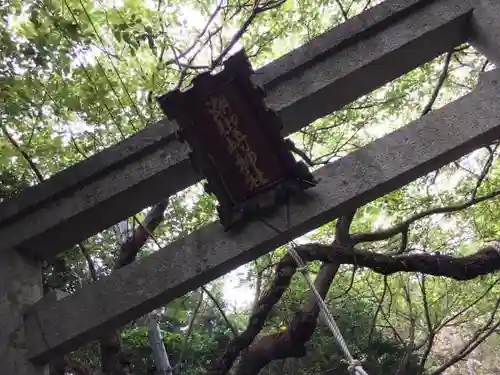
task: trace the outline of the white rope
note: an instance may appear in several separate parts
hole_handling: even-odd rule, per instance
[[[341,333],[332,315],[323,299],[309,276],[307,268],[301,257],[295,249],[293,243],[289,250],[290,254],[297,264],[298,266],[297,270],[301,272],[310,288],[315,296],[324,320],[343,352],[349,363],[348,370],[351,375],[368,375],[368,373],[364,370],[360,361],[353,358]]]
[[[498,252],[500,253],[500,241],[492,241],[489,245],[493,248]]]

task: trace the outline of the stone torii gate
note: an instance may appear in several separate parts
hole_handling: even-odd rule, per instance
[[[193,171],[188,158],[189,148],[175,139],[176,126],[166,121],[158,123],[27,190],[14,199],[0,204],[0,371],[7,375],[45,375],[47,362],[101,336],[104,331],[114,329],[212,280],[341,215],[390,192],[480,147],[500,139],[500,73],[495,70],[484,75],[475,91],[318,170],[313,175],[321,181],[316,187],[308,190],[309,200],[305,203],[292,202],[290,206],[290,226],[286,226],[283,212],[279,211],[268,221],[281,230],[279,234],[260,222],[252,222],[240,233],[225,233],[217,223],[213,223],[118,271],[60,300],[53,294],[42,297],[40,260],[48,259],[90,236],[197,182],[200,177]],[[492,62],[500,65],[500,3],[496,0],[387,0],[338,26],[257,71],[254,78],[266,91],[268,105],[278,113],[284,124],[284,133],[290,134],[462,43],[469,42]]]

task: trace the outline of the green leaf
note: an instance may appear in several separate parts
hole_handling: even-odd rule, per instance
[[[126,31],[122,33],[122,37],[125,43],[126,42],[127,44],[131,44],[132,43],[131,38],[130,32]]]
[[[33,10],[30,15],[30,21],[35,27],[39,27],[40,26],[40,22],[38,18],[39,16],[39,14],[37,10]]]
[[[114,30],[113,33],[117,41],[120,42],[122,41],[122,35],[120,30]]]

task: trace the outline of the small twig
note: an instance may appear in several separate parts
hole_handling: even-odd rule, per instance
[[[398,254],[403,254],[406,250],[408,245],[409,229],[409,224],[401,233],[401,240],[399,249]]]
[[[253,8],[251,13],[237,32],[233,36],[229,42],[223,50],[219,55],[212,63],[212,68],[217,67],[222,62],[225,57],[234,46],[238,42],[254,20],[259,14],[269,10],[274,9],[284,4],[286,0],[279,0],[277,1],[271,1],[267,3],[262,6],[255,5]]]
[[[308,156],[306,152],[297,147],[293,142],[288,142],[288,143],[290,150],[298,155],[310,166],[314,166],[316,165],[314,161]]]
[[[403,222],[394,226],[391,228],[373,232],[351,234],[351,241],[355,244],[363,242],[372,242],[385,240],[398,234],[403,233],[415,222],[429,216],[437,214],[451,213],[463,210],[479,203],[496,197],[500,194],[500,189],[478,198],[472,199],[460,204],[434,208],[415,214]]]
[[[18,151],[28,164],[31,170],[35,175],[38,181],[39,182],[43,182],[44,178],[37,165],[26,152],[22,148],[17,142],[11,135],[7,129],[4,124],[0,124],[0,128],[6,137],[9,142],[14,148],[17,152]]]
[[[441,330],[443,328],[448,325],[453,321],[476,305],[479,302],[499,283],[500,283],[500,278],[497,278],[494,282],[489,285],[488,287],[481,295],[468,305],[441,323],[437,329],[437,331]]]
[[[341,298],[345,296],[351,291],[353,287],[356,274],[356,273],[358,269],[356,266],[353,266],[350,280],[349,284],[345,291],[333,297],[332,300],[340,299]]]
[[[372,345],[372,340],[376,325],[376,320],[377,322],[378,315],[382,307],[388,287],[388,277],[389,276],[385,275],[383,280],[384,286],[383,290],[382,295],[379,299],[375,313],[373,317],[369,335],[368,336],[368,346]]]
[[[422,275],[422,279],[420,283],[420,287],[422,296],[422,300],[424,308],[425,318],[427,329],[428,331],[427,344],[426,348],[420,359],[419,368],[424,369],[425,364],[429,356],[433,346],[436,333],[437,333],[433,326],[430,314],[429,305],[427,297],[427,292],[425,282],[425,275]]]
[[[470,199],[475,199],[478,191],[481,185],[486,178],[487,175],[493,163],[494,158],[496,150],[498,149],[500,143],[497,142],[493,149],[489,148],[491,147],[486,147],[489,152],[489,156],[484,166],[476,184],[472,194],[472,198]]]
[[[202,289],[208,296],[213,302],[221,315],[229,328],[232,332],[234,336],[238,336],[238,331],[230,321],[224,311],[224,310],[215,296],[204,286],[201,286]]]
[[[485,324],[482,328],[480,328],[462,348],[444,364],[430,374],[431,375],[440,375],[447,369],[464,358],[468,355],[483,342],[493,333],[500,327],[500,320],[493,325],[500,303],[500,299],[498,299],[489,320]]]
[[[177,374],[180,374],[181,372],[182,363],[183,357],[187,348],[187,344],[192,334],[194,326],[195,321],[202,304],[203,300],[203,289],[200,292],[200,297],[196,306],[190,318],[187,330],[185,334],[182,346],[177,363],[175,370]]]
[[[408,307],[408,318],[410,322],[409,333],[409,341],[406,345],[406,350],[405,354],[403,358],[400,362],[396,375],[404,375],[408,373],[408,369],[410,365],[411,358],[415,345],[415,341],[416,319],[414,313],[410,290],[409,291],[408,283],[406,283],[403,288],[404,294],[404,298],[407,303]]]
[[[98,280],[98,274],[96,270],[94,262],[91,257],[88,251],[84,245],[80,243],[78,246],[82,254],[86,260],[89,270],[91,277],[94,282]]]
[[[486,59],[482,66],[480,70],[480,72],[484,72],[489,64],[490,63],[488,59]]]
[[[169,65],[188,55],[192,51],[202,38],[205,34],[215,18],[221,10],[223,2],[219,0],[219,2],[202,29],[202,30],[194,40],[192,44],[182,52],[179,54],[177,54],[174,49],[174,58],[166,61],[164,65]]]
[[[423,116],[427,114],[431,111],[434,104],[445,81],[448,74],[450,63],[453,56],[454,50],[447,53],[442,71],[437,84],[433,92],[429,101],[423,110],[421,115]]]
[[[387,277],[384,277],[384,287],[385,291],[384,298],[388,291],[390,299],[388,305],[388,313],[385,312],[382,306],[382,302],[380,302],[380,308],[378,309],[383,318],[387,324],[393,335],[395,340],[397,340],[402,346],[405,343],[403,339],[389,319],[391,312],[391,307],[393,303],[393,294],[390,288]],[[373,296],[377,296],[372,285],[368,284]],[[372,321],[375,325],[376,320]],[[371,327],[374,328],[374,326]]]
[[[336,2],[338,6],[345,21],[347,21],[349,17],[348,15],[348,11],[344,8],[342,3],[341,0],[336,0]]]

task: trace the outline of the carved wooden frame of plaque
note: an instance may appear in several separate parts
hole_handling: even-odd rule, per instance
[[[290,141],[285,140],[280,133],[282,126],[280,118],[264,104],[264,91],[252,83],[251,77],[253,71],[246,55],[243,50],[228,59],[224,64],[224,68],[219,74],[203,73],[196,77],[186,91],[175,90],[157,98],[162,111],[169,119],[176,120],[179,126],[179,140],[188,142],[192,150],[190,155],[193,166],[208,181],[205,186],[206,191],[215,195],[219,201],[218,212],[222,225],[227,229],[244,224],[245,220],[260,212],[266,212],[280,204],[284,203],[291,193],[306,189],[316,184],[313,177],[306,166],[301,162],[297,162],[290,151]]]

